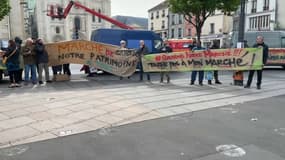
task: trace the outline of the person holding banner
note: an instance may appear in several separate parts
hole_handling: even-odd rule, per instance
[[[161,48],[161,52],[164,53],[168,53],[172,52],[172,49],[167,42],[165,42],[163,47]],[[165,75],[167,79],[167,83],[170,83],[170,77],[168,73],[169,72],[161,72],[160,75],[160,83],[163,83],[164,79],[164,75]]]
[[[214,72],[213,70],[214,76],[215,84],[222,84],[219,80],[218,76],[218,72],[216,69]],[[220,49],[219,45],[219,41],[215,40],[214,39],[213,44],[210,49]],[[210,80],[208,80],[208,84],[212,84],[212,81]]]
[[[253,48],[263,48],[263,65],[265,65],[267,61],[269,49],[268,47],[264,42],[264,38],[261,36],[257,36],[256,40],[256,44],[254,44]],[[262,70],[256,70],[257,74],[257,89],[259,90],[261,89],[262,75],[262,71],[264,70],[260,69]],[[254,74],[255,70],[250,70],[249,72],[247,84],[243,87],[246,88],[250,88]]]
[[[140,44],[139,48],[136,53],[137,53],[139,61],[138,65],[139,63],[140,75],[140,81],[143,81],[143,77],[144,71],[143,72],[142,58],[143,56],[149,54],[149,50],[145,44],[144,40],[140,40],[139,44]],[[147,80],[150,81],[150,75],[149,73],[145,73],[147,74]]]
[[[197,73],[198,72],[199,72],[199,79],[198,77],[199,81],[199,85],[202,86],[203,86],[204,71],[193,71],[192,70],[191,79],[190,85],[194,85],[195,81],[196,81]],[[193,52],[197,50],[197,51],[200,50],[204,50],[206,49],[201,46],[201,41],[198,40],[196,44],[196,47],[193,47],[192,52],[193,50]]]
[[[120,43],[120,50],[127,50],[128,48],[126,46],[126,41],[125,40],[121,40]],[[120,80],[123,80],[123,77],[120,77]],[[130,77],[127,78],[130,79]]]

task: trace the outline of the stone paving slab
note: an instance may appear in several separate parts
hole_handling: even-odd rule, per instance
[[[197,85],[189,86],[189,75],[183,74],[176,79],[172,80],[171,84],[160,84],[157,79],[150,83],[139,83],[135,80],[120,81],[114,76],[103,76],[99,78],[92,79],[87,79],[79,75],[73,76],[70,82],[46,84],[42,86],[27,86],[20,88],[11,89],[7,88],[6,84],[0,84],[0,147],[6,147],[10,145],[14,145],[37,141],[90,131],[103,128],[148,120],[168,116],[173,116],[178,114],[191,112],[228,105],[242,103],[285,94],[285,75],[267,72],[266,71],[261,91],[256,90],[255,88],[249,89],[230,85],[232,80],[230,75],[223,75],[219,78],[225,83],[222,85],[205,85],[201,87]]]

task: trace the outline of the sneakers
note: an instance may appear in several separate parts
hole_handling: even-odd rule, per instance
[[[15,88],[16,86],[17,85],[13,83],[9,85],[8,88]]]
[[[45,81],[48,83],[52,83],[52,81],[50,80]]]
[[[198,83],[200,84],[198,85],[203,86],[203,83],[201,82]]]
[[[194,85],[194,81],[192,81],[191,80],[190,85]]]
[[[39,81],[39,84],[42,85],[43,83],[43,81]]]

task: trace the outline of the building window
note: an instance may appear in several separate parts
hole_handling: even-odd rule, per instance
[[[270,15],[264,15],[266,16],[251,17],[249,20],[249,29],[252,30],[269,30],[270,28]]]
[[[159,11],[157,11],[156,13],[156,17],[158,20],[159,16]]]
[[[172,18],[172,25],[175,25],[175,15],[173,13]]]
[[[81,21],[80,17],[76,16],[74,19],[74,23],[75,27],[76,30],[80,30],[81,28]]]
[[[257,0],[252,0],[252,6],[251,13],[256,13],[257,4]]]
[[[152,21],[151,24],[151,30],[154,30],[153,24],[154,25]]]
[[[263,9],[264,11],[268,11],[269,9],[269,0],[264,0],[264,5]]]
[[[98,22],[101,23],[101,19],[102,18],[98,17]],[[99,9],[98,12],[101,13],[101,9]]]
[[[96,20],[96,19],[95,15],[92,15],[92,22],[95,22]],[[93,10],[95,10],[94,8]]]
[[[165,10],[162,10],[162,17],[165,17]]]
[[[189,27],[188,32],[188,36],[190,36],[191,38],[192,34],[192,31]]]
[[[178,37],[181,38],[182,38],[182,28],[178,28]]]
[[[154,15],[152,11],[151,16],[151,21],[154,17]]]
[[[166,28],[165,27],[165,22],[166,21],[162,20],[162,29]]]
[[[171,38],[174,38],[174,34],[175,30],[173,29],[171,29]]]
[[[214,34],[215,32],[215,24],[214,23],[210,23],[210,34]]]
[[[180,25],[181,23],[182,25],[182,18],[183,20],[182,15],[179,15],[179,20],[178,20]]]
[[[58,35],[60,32],[60,27],[57,26],[55,29],[55,31]]]

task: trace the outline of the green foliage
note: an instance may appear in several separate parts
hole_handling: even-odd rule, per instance
[[[0,21],[9,13],[10,9],[9,0],[1,0],[0,5]]]
[[[228,15],[237,10],[240,3],[240,0],[167,0],[170,8],[173,13],[183,14],[185,19],[190,23],[194,25],[197,31],[197,36],[199,41],[200,39],[201,33],[203,25],[207,18],[213,14],[216,10],[221,10],[224,14]]]

